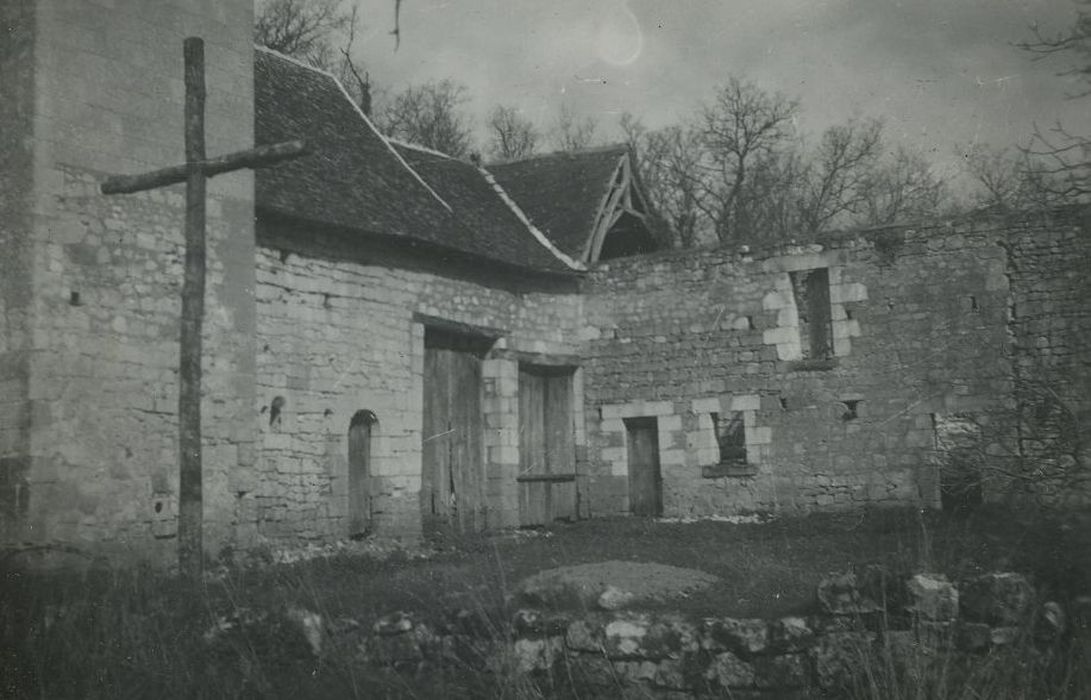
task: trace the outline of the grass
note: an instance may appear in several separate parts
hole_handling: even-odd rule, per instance
[[[389,673],[357,663],[351,649],[315,659],[297,628],[284,620],[292,609],[312,610],[328,621],[352,618],[365,630],[382,614],[407,610],[427,618],[462,608],[502,640],[508,613],[505,599],[516,581],[537,571],[562,565],[617,559],[696,567],[721,577],[722,583],[669,606],[692,614],[767,617],[812,611],[815,584],[826,573],[879,563],[898,571],[941,571],[956,579],[989,570],[1015,570],[1031,574],[1047,595],[1060,599],[1090,591],[1091,550],[1088,527],[1069,529],[1040,519],[1027,523],[1005,512],[985,511],[965,520],[909,510],[787,518],[760,525],[734,525],[719,522],[659,523],[636,519],[598,520],[562,525],[533,537],[505,535],[471,538],[450,544],[426,561],[398,555],[384,559],[342,555],[286,565],[231,569],[195,590],[148,570],[95,570],[76,575],[7,571],[0,592],[0,696],[57,698],[78,697],[536,697],[545,691],[509,673],[484,674],[468,668],[429,669],[415,675]],[[274,611],[252,634],[225,633],[210,644],[203,635],[216,624],[257,611]],[[873,697],[915,697],[890,690],[903,679],[880,657],[871,662]]]

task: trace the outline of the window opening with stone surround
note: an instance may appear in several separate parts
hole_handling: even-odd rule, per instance
[[[743,411],[730,411],[725,413],[712,413],[711,415],[716,437],[717,446],[719,451],[719,464],[737,466],[747,464],[746,436],[744,415]]]
[[[814,268],[814,269],[794,271],[789,273],[794,298],[797,310],[802,355],[804,360],[824,360],[833,356],[832,312],[830,294],[830,282],[828,268]]]

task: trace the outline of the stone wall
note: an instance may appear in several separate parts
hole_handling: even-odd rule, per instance
[[[261,225],[257,268],[258,346],[258,413],[262,440],[260,473],[251,488],[253,513],[247,517],[267,539],[336,538],[347,535],[347,434],[352,416],[359,410],[371,410],[379,420],[372,427],[372,528],[379,533],[409,536],[420,532],[421,447],[422,443],[424,318],[440,319],[490,331],[499,337],[483,364],[485,443],[491,525],[518,525],[518,362],[572,356],[578,348],[575,339],[583,304],[573,288],[552,290],[550,283],[527,284],[481,264],[465,269],[441,256],[401,259],[372,240],[351,241],[318,229],[269,223]],[[284,401],[275,421],[269,418],[273,399]]]
[[[0,542],[23,537],[22,528],[29,505],[26,481],[29,468],[29,432],[30,408],[27,396],[29,373],[29,316],[32,281],[30,268],[33,165],[34,42],[35,38],[34,3],[30,0],[18,0],[0,5],[0,26],[5,27],[5,39],[0,45],[0,75],[4,76],[0,100],[0,248],[4,251],[0,258]]]
[[[24,111],[14,136],[34,155],[25,182],[32,183],[18,234],[28,288],[20,306],[27,326],[26,361],[18,372],[25,383],[29,420],[24,422],[26,504],[18,525],[5,538],[36,542],[60,541],[139,550],[142,556],[173,556],[177,483],[176,400],[183,196],[180,186],[137,195],[105,198],[97,189],[106,174],[139,172],[178,163],[182,158],[182,39],[200,35],[206,42],[207,146],[211,155],[252,145],[252,2],[202,0],[83,2],[51,1],[33,3],[32,69],[16,71],[19,94],[33,90],[30,123]],[[212,552],[231,541],[235,512],[234,477],[253,462],[253,271],[252,176],[235,172],[209,184],[209,282],[206,325],[205,468],[206,537]],[[7,79],[2,109],[9,110]],[[5,137],[12,115],[3,115]],[[25,63],[27,47],[15,48]]]
[[[775,619],[716,617],[695,618],[667,611],[563,612],[525,609],[515,612],[509,629],[497,630],[494,624],[481,624],[472,613],[453,614],[449,620],[419,620],[399,613],[379,619],[358,649],[370,663],[417,670],[421,663],[475,665],[505,674],[532,673],[541,681],[583,693],[649,697],[791,697],[842,696],[867,671],[886,678],[892,668],[899,668],[907,680],[942,677],[937,670],[953,673],[976,667],[987,654],[1015,647],[1022,664],[1049,656],[1024,653],[1033,643],[1045,648],[1065,631],[1065,615],[1058,604],[1038,601],[1029,581],[1017,573],[989,573],[955,585],[940,575],[919,574],[900,578],[877,566],[855,574],[832,576],[818,585],[816,613]],[[359,629],[341,620],[330,628]]]
[[[1005,455],[1014,441],[1010,427],[1000,429],[1000,416],[1012,408],[1008,237],[1018,232],[1027,239],[1053,231],[1050,221],[1016,225],[994,218],[912,229],[894,228],[835,237],[824,245],[747,253],[716,250],[680,251],[608,262],[594,271],[588,284],[585,356],[590,510],[596,514],[626,512],[628,496],[626,417],[657,416],[665,515],[680,516],[764,510],[792,511],[888,503],[940,504],[937,428],[951,417],[970,417],[976,426],[987,426],[984,446]],[[799,287],[810,270],[825,268],[829,294],[828,354],[808,358],[809,340]],[[745,425],[745,465],[723,465],[711,414],[737,416]]]
[[[1015,361],[1013,369],[1020,418],[1015,453],[1037,469],[1032,496],[1046,496],[1050,502],[1085,501],[1091,493],[1091,444],[1085,436],[1091,416],[1091,276],[1087,275],[1091,261],[1091,223],[1085,208],[1056,212],[1044,224],[1035,217],[1013,230],[1007,244],[1008,272],[1012,285],[1009,331]]]

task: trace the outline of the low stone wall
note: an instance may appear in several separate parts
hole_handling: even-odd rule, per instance
[[[467,615],[435,626],[400,614],[379,620],[361,648],[369,661],[380,665],[412,667],[454,659],[486,669],[564,678],[581,688],[615,692],[626,688],[665,696],[729,692],[736,697],[784,697],[845,688],[866,659],[895,660],[899,664],[911,663],[915,657],[936,657],[937,650],[967,656],[1019,642],[1032,629],[1038,642],[1057,636],[1063,629],[1063,615],[1053,602],[1038,608],[1034,590],[1022,575],[1008,573],[988,574],[956,586],[941,576],[918,574],[906,580],[877,568],[828,578],[817,589],[820,613],[768,620],[721,617],[693,619],[672,612],[558,612],[523,609],[516,612],[509,629],[502,632]]]

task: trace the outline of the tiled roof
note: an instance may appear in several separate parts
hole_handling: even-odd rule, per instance
[[[573,269],[543,243],[492,188],[485,175],[473,165],[428,152],[392,144],[379,134],[332,76],[265,49],[255,51],[255,140],[262,144],[303,138],[311,148],[309,155],[256,171],[256,201],[259,209],[376,235],[398,237],[516,266],[545,271],[569,271]]]
[[[459,218],[472,230],[479,232],[484,238],[499,242],[511,236],[513,231],[524,233],[530,229],[530,224],[514,202],[502,192],[492,175],[473,164],[432,150],[394,140],[389,140],[401,156],[437,193],[440,197],[452,205]],[[553,249],[563,256],[543,234],[540,244],[543,250]]]
[[[625,145],[615,145],[585,151],[553,153],[509,163],[489,165],[488,169],[528,216],[533,224],[542,231],[564,252],[577,259],[582,259],[585,247],[592,235],[596,217],[611,184],[611,179],[619,164],[620,159],[629,153]]]

